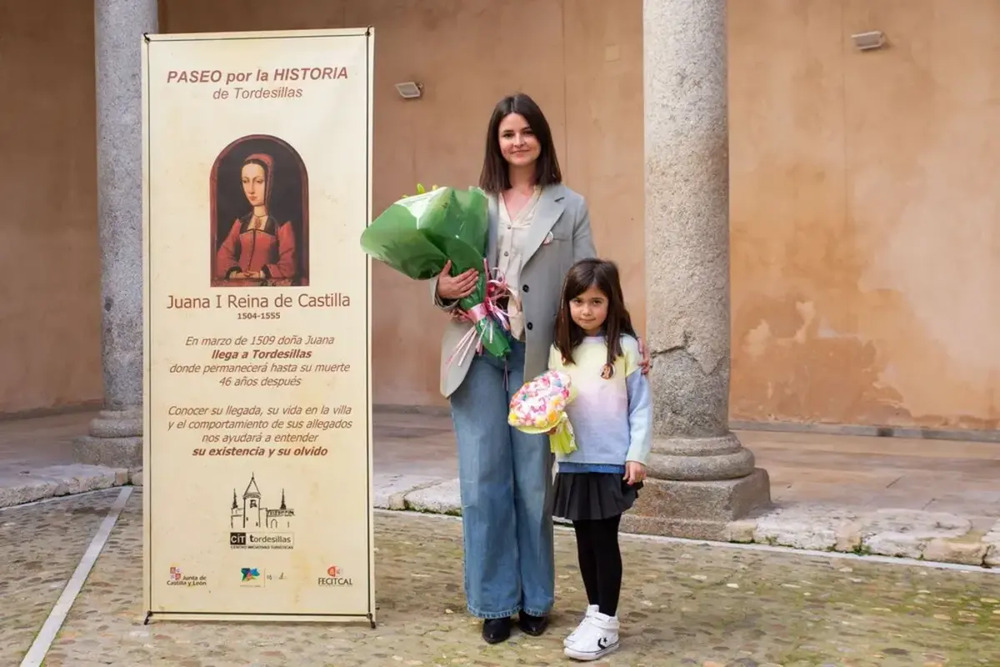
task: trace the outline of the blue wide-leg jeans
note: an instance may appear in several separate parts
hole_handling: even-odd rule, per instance
[[[548,436],[524,434],[507,424],[510,398],[523,385],[524,343],[512,340],[507,364],[486,354],[475,357],[462,384],[451,396],[451,411],[457,440],[463,523],[464,557],[464,584],[470,613],[484,619],[508,617],[520,611],[536,616],[548,615],[554,603],[554,564],[551,508],[552,462]]]

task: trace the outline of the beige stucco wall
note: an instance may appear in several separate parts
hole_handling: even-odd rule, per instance
[[[0,156],[5,164],[0,184],[2,207],[0,255],[0,414],[78,404],[102,398],[100,351],[100,260],[97,246],[93,10],[91,3],[77,0],[5,0],[0,3],[0,88],[4,94],[0,110]]]
[[[280,3],[248,3],[243,0],[168,0],[162,4],[162,28],[170,32],[375,26],[374,209],[379,212],[404,193],[413,192],[416,183],[470,186],[478,180],[487,123],[494,104],[506,93],[522,89],[538,100],[552,127],[566,183],[588,197],[599,252],[621,263],[628,297],[641,325],[644,302],[641,246],[643,217],[641,26],[641,0],[505,0],[369,0],[365,1],[285,0]],[[381,404],[443,404],[438,393],[439,340],[445,317],[432,309],[427,285],[411,281],[376,262],[373,273],[374,400]],[[424,96],[416,102],[399,99],[392,84],[412,79],[424,84]]]
[[[730,7],[733,334],[732,415],[738,419],[997,429],[1000,425],[1000,171],[1000,39],[1000,5],[989,0],[731,0]],[[884,30],[890,45],[882,51],[858,52],[850,44],[851,33]]]

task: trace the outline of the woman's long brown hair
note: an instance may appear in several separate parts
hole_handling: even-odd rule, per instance
[[[493,111],[488,125],[484,158],[479,184],[486,193],[496,194],[511,188],[509,177],[509,165],[502,155],[499,144],[499,125],[508,114],[515,113],[524,117],[540,144],[540,153],[536,162],[535,175],[535,185],[544,186],[561,183],[562,177],[549,124],[538,104],[529,96],[523,93],[518,93],[504,97],[499,101]]]
[[[569,270],[564,281],[561,300],[556,323],[555,344],[566,364],[572,363],[572,351],[581,343],[586,334],[572,319],[570,312],[570,302],[592,286],[604,293],[608,300],[608,312],[604,327],[604,333],[608,354],[607,365],[613,370],[615,360],[623,354],[620,338],[623,333],[636,337],[629,313],[625,305],[618,269],[615,263],[595,258],[580,260]]]

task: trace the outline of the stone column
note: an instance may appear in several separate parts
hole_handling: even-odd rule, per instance
[[[89,435],[76,442],[76,459],[86,463],[135,468],[142,465],[143,316],[142,265],[142,182],[141,43],[143,34],[157,32],[158,0],[95,0],[95,30],[99,239],[102,267],[102,354],[105,408],[91,424]]]
[[[655,409],[654,443],[648,466],[648,482],[627,522],[636,531],[710,539],[724,538],[726,522],[744,516],[756,507],[771,504],[767,471],[755,469],[753,453],[743,447],[728,425],[730,339],[726,0],[644,0],[645,222],[648,345],[655,364],[650,373]]]

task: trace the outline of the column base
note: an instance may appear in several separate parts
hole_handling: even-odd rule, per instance
[[[749,475],[736,479],[704,481],[684,481],[647,478],[635,506],[622,516],[622,530],[628,532],[697,539],[725,540],[727,523],[746,516],[755,510],[771,506],[769,476],[765,469],[754,469]]]
[[[755,458],[751,451],[743,447],[736,435],[730,432],[722,436],[705,438],[676,438],[654,439],[647,466],[649,477],[667,480],[704,481],[738,479],[751,474],[755,469]]]
[[[136,407],[118,411],[112,410],[101,411],[97,417],[91,421],[89,435],[78,438],[74,441],[74,458],[81,463],[119,468],[137,469],[142,467],[143,461],[142,415],[141,408]]]

